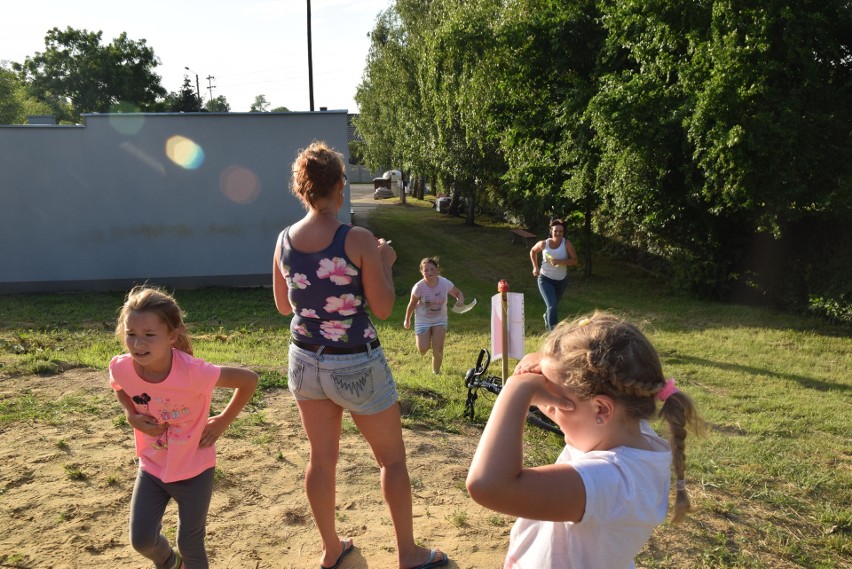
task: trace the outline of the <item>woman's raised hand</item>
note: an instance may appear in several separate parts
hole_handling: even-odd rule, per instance
[[[389,241],[387,241],[383,238],[378,238],[378,247],[381,261],[386,266],[392,266],[395,262],[397,258],[396,251],[391,246]]]

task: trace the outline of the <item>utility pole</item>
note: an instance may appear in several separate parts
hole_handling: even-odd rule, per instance
[[[215,80],[215,76],[209,75],[205,78],[208,82],[209,101],[213,100],[212,90],[217,87],[211,83],[214,78]]]
[[[200,94],[200,90],[199,75],[188,67],[186,66],[185,65],[185,69],[190,72],[194,74],[195,74],[196,82],[196,90],[199,103],[200,107],[202,103],[202,99]]]
[[[312,47],[311,24],[311,0],[307,0],[307,28],[308,50],[308,61],[309,85],[310,111],[314,111],[313,77],[312,62]]]

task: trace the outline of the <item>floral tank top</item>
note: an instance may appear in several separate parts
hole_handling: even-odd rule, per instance
[[[337,230],[331,244],[324,250],[313,253],[302,253],[293,248],[288,235],[289,227],[285,228],[279,236],[280,252],[279,267],[288,285],[288,298],[294,314],[290,327],[292,339],[311,344],[341,347],[357,347],[377,339],[377,333],[366,311],[367,305],[364,295],[360,271],[345,254],[344,243],[351,226],[341,225]]]

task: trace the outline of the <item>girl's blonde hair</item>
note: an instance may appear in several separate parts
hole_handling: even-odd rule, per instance
[[[560,323],[545,340],[542,352],[556,362],[564,384],[583,401],[598,395],[609,396],[623,407],[627,416],[638,419],[651,419],[656,413],[656,396],[666,384],[658,354],[650,342],[637,327],[611,314],[596,312],[588,316]],[[676,391],[666,398],[658,414],[668,423],[674,471],[678,482],[673,522],[681,521],[690,508],[689,498],[684,485],[686,427],[691,426],[699,433],[702,424],[692,400],[684,393]]]
[[[115,334],[120,339],[124,336],[127,319],[131,312],[152,312],[158,315],[170,332],[177,331],[177,338],[174,345],[175,348],[188,354],[193,355],[192,347],[187,328],[183,320],[184,315],[173,296],[158,288],[147,285],[134,286],[127,295],[124,303],[119,312]]]
[[[435,256],[430,257],[426,257],[422,259],[419,265],[420,270],[422,271],[426,264],[430,264],[434,265],[436,269],[440,272],[439,258]]]
[[[292,164],[292,175],[290,185],[291,192],[307,207],[313,206],[320,200],[331,196],[344,173],[344,164],[342,155],[322,141],[315,141],[306,148],[301,151]]]

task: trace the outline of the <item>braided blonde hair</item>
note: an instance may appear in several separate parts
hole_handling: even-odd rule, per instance
[[[193,351],[188,331],[183,320],[183,313],[173,296],[163,290],[147,285],[137,285],[131,289],[126,298],[125,302],[119,311],[115,333],[120,340],[124,336],[127,319],[131,312],[152,312],[158,315],[165,324],[170,332],[177,331],[177,338],[174,345],[175,348],[193,356]]]
[[[292,164],[292,173],[290,188],[293,194],[307,207],[315,206],[318,201],[331,196],[344,173],[344,162],[341,154],[322,141],[315,141],[301,151]]]
[[[656,413],[656,396],[666,384],[658,354],[650,342],[637,327],[611,314],[596,312],[571,322],[565,321],[559,324],[545,340],[542,353],[556,361],[564,383],[581,401],[605,394],[621,405],[628,417],[639,419],[652,419]],[[658,414],[668,423],[677,491],[673,521],[680,522],[691,507],[684,483],[686,426],[692,426],[696,432],[700,431],[701,421],[691,399],[684,393],[677,391],[667,397]]]

